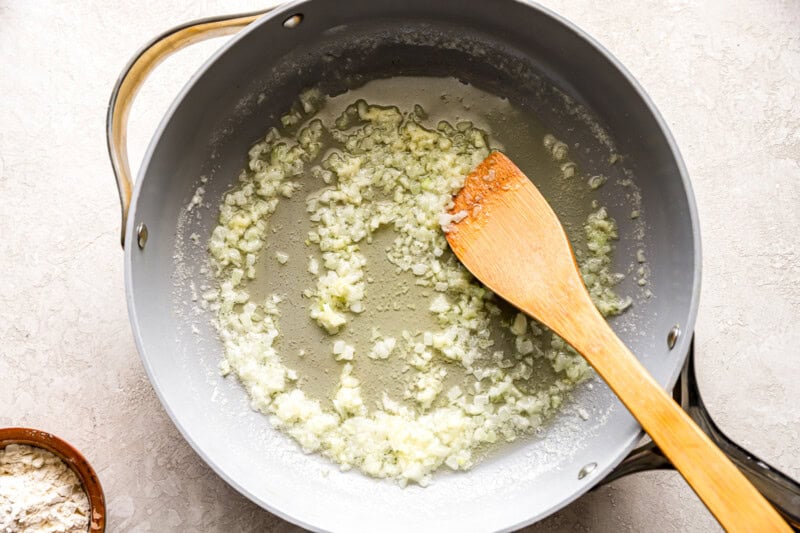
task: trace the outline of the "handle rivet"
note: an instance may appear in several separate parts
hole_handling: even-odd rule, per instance
[[[283,25],[286,28],[294,28],[298,26],[302,22],[303,18],[302,14],[298,13],[291,16],[284,20]]]
[[[672,327],[668,333],[667,338],[667,344],[669,349],[673,349],[677,341],[680,336],[681,332],[679,325],[676,325]]]
[[[140,249],[144,249],[148,236],[148,231],[147,226],[143,223],[139,223],[136,229],[137,235],[137,242]]]
[[[594,471],[598,466],[596,462],[591,462],[593,463],[589,463],[581,468],[578,474],[578,479],[580,480],[584,478]]]

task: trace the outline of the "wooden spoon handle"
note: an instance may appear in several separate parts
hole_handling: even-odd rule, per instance
[[[579,351],[609,385],[724,527],[730,531],[791,531],[778,514],[744,476],[665,392],[617,337],[595,307],[583,283],[566,234],[557,216],[533,183],[504,155],[494,151],[468,178],[455,200],[450,214],[467,214],[458,225],[447,233],[447,238],[454,252],[473,274],[496,293],[551,328]]]
[[[585,357],[621,400],[727,531],[792,531],[774,509],[735,466],[662,388],[621,341],[590,302],[580,310],[576,309],[560,333]]]

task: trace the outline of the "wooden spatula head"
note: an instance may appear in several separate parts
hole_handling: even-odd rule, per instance
[[[574,313],[576,305],[593,307],[582,281],[569,240],[556,214],[532,182],[510,159],[500,152],[492,152],[467,178],[464,186],[454,199],[454,205],[450,212],[458,220],[446,234],[449,244],[456,255],[468,269],[489,288],[504,299],[534,316],[555,331],[562,333],[565,321]]]

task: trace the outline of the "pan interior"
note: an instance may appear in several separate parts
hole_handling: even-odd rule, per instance
[[[358,247],[367,260],[365,313],[350,315],[348,325],[332,337],[309,317],[309,309],[314,305],[305,294],[316,286],[316,276],[307,271],[309,257],[322,264],[325,259],[307,237],[316,227],[307,214],[307,202],[329,187],[316,177],[313,168],[320,159],[313,159],[295,182],[302,187],[288,198],[280,197],[275,213],[270,216],[265,245],[256,264],[256,279],[245,284],[251,302],[264,302],[274,294],[280,297],[279,337],[274,342],[282,363],[300,374],[299,386],[305,394],[321,402],[324,410],[335,411],[333,402],[343,365],[332,356],[333,342],[344,342],[355,348],[354,375],[360,380],[360,393],[368,407],[381,406],[384,395],[421,415],[417,403],[407,399],[420,375],[408,365],[408,358],[396,354],[382,361],[368,358],[376,334],[402,340],[406,334],[423,331],[441,332],[443,326],[428,307],[439,293],[419,284],[412,272],[401,272],[384,254],[398,235],[389,225],[381,228]],[[465,126],[465,120],[490,133],[491,147],[511,153],[548,195],[571,235],[580,259],[588,256],[583,227],[590,213],[597,211],[596,195],[587,182],[600,174],[586,175],[570,158],[566,144],[544,142],[548,135],[545,125],[504,99],[450,78],[405,76],[374,80],[324,101],[321,111],[288,128],[288,136],[304,129],[310,121],[321,120],[329,129],[353,102],[362,99],[370,104],[407,110],[416,109],[425,116],[414,115],[420,124],[434,131],[441,120]],[[483,349],[484,360],[474,363],[478,369],[500,366],[510,372],[513,365],[524,364],[532,369],[531,379],[517,379],[516,386],[526,393],[548,398],[571,383],[553,369],[554,363],[548,358],[529,355],[528,362],[514,362],[515,337],[508,329],[518,311],[499,300],[501,313],[491,324],[492,347]],[[447,371],[441,394],[437,395],[432,407],[448,407],[447,391],[454,386],[468,392],[476,382],[465,373],[465,367],[438,356],[428,365],[430,372]],[[550,348],[549,334],[529,339],[542,354]],[[502,444],[484,445],[477,455],[500,448],[506,443],[501,437]],[[206,199],[206,208],[213,212],[220,199]],[[208,236],[197,233],[196,246],[204,247]],[[451,261],[453,255],[446,249],[440,260]],[[644,294],[648,289],[642,284],[636,292]],[[588,417],[588,411],[581,408],[579,416]],[[282,254],[284,264],[279,263],[275,255]],[[632,257],[628,262],[643,267]],[[491,357],[503,353],[502,361]],[[538,425],[539,414],[531,419]],[[326,139],[321,152],[326,153]],[[646,276],[636,276],[646,282]]]
[[[642,100],[619,74],[614,81],[591,77],[591,59],[608,61],[580,38],[571,45],[587,54],[586,82],[568,69],[559,71],[553,45],[572,34],[547,16],[516,2],[499,2],[520,20],[551,30],[551,39],[492,28],[508,24],[472,2],[464,4],[456,20],[426,11],[444,9],[413,2],[403,16],[369,14],[378,7],[359,4],[345,15],[318,2],[303,3],[304,23],[293,31],[282,27],[280,14],[261,22],[212,60],[175,105],[146,156],[128,231],[144,220],[151,237],[144,251],[127,249],[133,318],[145,364],[164,405],[189,440],[215,469],[256,502],[306,524],[325,529],[349,529],[392,524],[397,528],[463,523],[474,529],[492,529],[525,523],[560,506],[590,486],[595,477],[612,466],[639,433],[635,423],[598,379],[577,390],[569,403],[541,435],[515,443],[483,461],[469,473],[439,473],[433,487],[404,489],[354,473],[340,473],[325,460],[303,454],[289,439],[271,429],[265,416],[248,410],[247,397],[235,381],[221,378],[216,368],[222,352],[208,314],[200,310],[193,297],[208,281],[202,272],[207,253],[189,237],[196,233],[204,242],[216,222],[216,204],[244,166],[247,149],[286,111],[303,88],[315,86],[344,100],[363,95],[372,103],[423,103],[435,115],[437,98],[451,93],[467,119],[485,121],[503,147],[530,176],[552,176],[552,169],[540,167],[543,135],[546,131],[567,142],[579,170],[573,189],[551,186],[556,180],[537,181],[560,214],[585,213],[591,200],[584,178],[600,173],[609,179],[596,195],[621,226],[615,269],[628,275],[618,292],[634,297],[634,308],[614,321],[616,330],[662,384],[673,380],[684,355],[667,350],[663,339],[672,323],[690,324],[694,265],[691,219],[678,162]],[[611,84],[619,97],[630,96],[625,120],[611,102],[591,96],[605,84]],[[651,298],[635,283],[636,251],[642,248],[648,260]],[[289,236],[300,232],[294,207],[277,216]],[[185,210],[201,184],[207,208]],[[578,480],[578,469],[589,462],[598,464],[595,475]],[[340,512],[360,502],[356,517]],[[520,115],[518,120],[496,107],[505,105]],[[295,278],[287,274],[275,281],[290,286]],[[641,209],[641,217],[630,219],[632,209]],[[582,409],[590,415],[585,422],[578,414]],[[293,337],[311,339],[298,330]],[[406,81],[380,81],[402,76]]]

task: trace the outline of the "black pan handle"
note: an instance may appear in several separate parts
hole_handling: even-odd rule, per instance
[[[750,481],[779,512],[796,531],[800,531],[800,484],[788,476],[738,445],[723,433],[712,419],[702,399],[697,382],[694,366],[694,342],[692,342],[687,360],[673,394],[676,399],[698,425],[744,474]],[[670,462],[653,442],[649,441],[631,452],[623,462],[597,485],[603,485],[630,474],[645,471],[673,468]]]
[[[272,8],[252,13],[229,15],[202,19],[183,24],[167,31],[152,40],[136,53],[122,71],[112,91],[107,111],[106,130],[108,152],[119,193],[121,208],[121,242],[124,248],[127,218],[131,200],[133,182],[130,172],[127,149],[127,124],[129,112],[137,92],[152,70],[165,59],[173,53],[192,44],[215,37],[233,34],[256,20]]]

